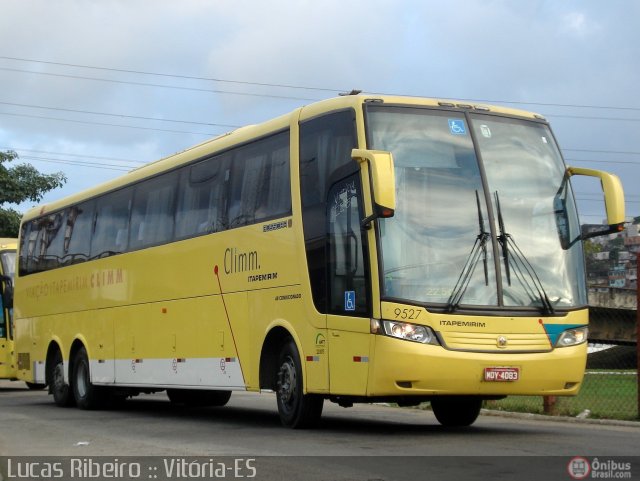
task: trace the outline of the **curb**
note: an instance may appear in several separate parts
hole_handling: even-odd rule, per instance
[[[640,422],[636,421],[632,421],[609,419],[584,419],[567,416],[554,416],[530,413],[523,413],[507,411],[502,411],[485,409],[481,409],[481,415],[500,417],[551,422],[565,422],[575,424],[579,424],[602,425],[640,428]]]

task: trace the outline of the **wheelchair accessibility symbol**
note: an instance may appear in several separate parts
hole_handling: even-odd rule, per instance
[[[355,291],[345,291],[344,306],[344,310],[347,311],[355,311],[356,307],[355,296]]]
[[[460,119],[448,119],[448,122],[451,134],[456,135],[465,135],[466,133],[466,128],[464,122],[464,120]]]

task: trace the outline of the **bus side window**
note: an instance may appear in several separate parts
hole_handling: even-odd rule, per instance
[[[135,188],[131,219],[129,250],[133,250],[169,242],[173,238],[174,224],[174,205],[177,183],[178,172],[172,172],[139,184]]]
[[[131,201],[131,189],[126,189],[105,195],[98,199],[96,208],[97,212],[91,247],[91,258],[97,258],[104,257],[125,252],[127,248],[129,221],[129,212]]]
[[[264,216],[258,217],[260,219],[288,215],[291,213],[291,196],[289,142],[289,133],[287,132],[285,139],[280,139],[281,147],[277,146],[271,153],[270,164],[266,173],[267,177],[264,181],[264,185],[269,187],[263,188],[262,193],[261,202],[258,207],[258,213],[260,212],[260,208],[264,206]]]
[[[63,250],[64,254],[63,265],[74,264],[86,261],[90,256],[90,250],[93,226],[95,203],[93,200],[68,208],[67,210],[66,223],[64,227],[64,241]]]
[[[227,216],[227,228],[233,228],[242,226],[253,222],[253,214],[243,207],[243,201],[246,206],[250,201],[250,197],[254,196],[255,190],[252,193],[248,188],[243,192],[244,185],[252,185],[251,179],[253,172],[247,170],[248,157],[241,151],[236,151],[231,163],[229,189],[228,194],[229,200]],[[248,198],[243,199],[243,195]]]
[[[31,227],[34,222],[24,222],[21,227],[20,240],[20,244],[18,264],[18,269],[21,276],[27,275],[30,273],[29,264],[29,250],[28,248],[29,244],[28,240],[30,236]]]
[[[290,174],[289,165],[289,131],[264,140],[259,143],[263,154],[248,162],[248,169],[254,170],[255,194],[245,208],[253,213],[254,221],[259,222],[265,220],[291,214]],[[242,187],[252,189],[251,184]]]
[[[42,244],[42,239],[44,235],[44,231],[43,224],[40,219],[36,219],[29,222],[28,231],[26,238],[24,241],[25,247],[23,251],[24,255],[25,271],[27,273],[32,273],[41,271],[40,257]]]
[[[230,161],[230,155],[223,154],[199,162],[182,170],[180,182],[181,187],[178,202],[176,218],[175,239],[182,239],[224,230],[226,226],[225,209],[226,201],[224,197],[225,184],[228,176],[228,168]]]
[[[4,304],[3,300],[4,294],[4,286],[1,280],[0,283],[0,338],[6,338],[6,322]],[[0,278],[3,276],[0,272]]]
[[[0,253],[0,338],[12,338],[11,332],[7,332],[11,327],[11,319],[13,290],[12,277],[10,273],[16,269],[11,269],[10,260],[7,253]],[[9,275],[4,275],[5,272]]]
[[[289,159],[289,132],[287,131],[257,141],[249,145],[241,147],[234,152],[234,158],[231,164],[229,195],[230,200],[228,214],[230,228],[246,225],[290,214],[291,206]]]
[[[46,225],[43,227],[46,229],[44,241],[46,245],[43,258],[43,267],[45,270],[54,269],[60,266],[63,256],[64,227],[66,220],[64,212],[58,212],[48,216]]]

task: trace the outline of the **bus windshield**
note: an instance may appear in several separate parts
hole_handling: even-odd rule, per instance
[[[0,261],[3,273],[11,278],[13,282],[15,272],[15,268],[16,252],[14,251],[7,251],[0,253]]]
[[[394,218],[380,220],[383,298],[445,306],[450,312],[461,306],[472,308],[495,307],[533,309],[551,313],[557,310],[586,306],[586,288],[578,221],[573,194],[565,173],[565,167],[547,123],[502,116],[421,108],[372,105],[367,110],[368,148],[393,152],[395,162],[397,206]]]

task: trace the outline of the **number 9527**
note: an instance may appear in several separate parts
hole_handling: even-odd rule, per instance
[[[414,320],[419,318],[422,311],[418,309],[408,308],[394,308],[394,314],[396,319],[410,320]]]

